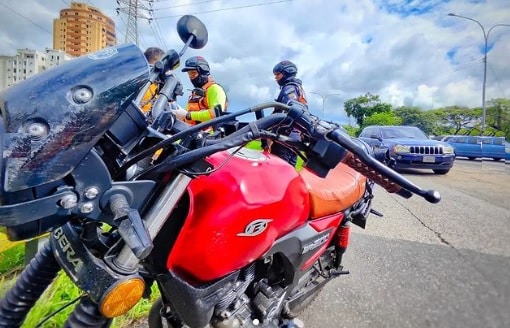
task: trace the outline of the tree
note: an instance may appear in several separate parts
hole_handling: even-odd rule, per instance
[[[344,104],[344,108],[348,116],[355,118],[356,122],[362,128],[365,118],[372,115],[376,113],[390,112],[392,108],[390,104],[382,103],[378,95],[374,95],[370,93],[366,93],[365,95],[354,98],[347,100]]]
[[[510,140],[510,100],[498,98],[493,100],[489,101],[489,106],[487,107],[486,120],[487,126],[491,128],[492,136],[499,131],[505,136],[507,140]]]
[[[400,117],[396,117],[394,112],[392,111],[388,111],[390,112],[381,112],[375,113],[365,118],[363,127],[370,125],[401,125],[402,121]]]
[[[344,108],[348,116],[352,117],[356,120],[357,128],[353,128],[349,133],[357,133],[365,126],[374,124],[381,125],[411,125],[419,127],[428,134],[443,135],[450,134],[481,135],[482,107],[477,107],[473,108],[457,106],[452,106],[431,110],[423,110],[418,107],[399,107],[393,111],[390,104],[382,103],[377,95],[366,93],[365,95],[347,100],[344,104]],[[497,98],[487,102],[486,121],[485,135],[504,136],[510,142],[510,99]],[[373,115],[380,113],[384,115]]]
[[[395,109],[395,116],[401,119],[401,124],[404,125],[416,126],[425,132],[425,133],[430,134],[434,132],[434,127],[436,118],[427,111],[423,111],[418,107],[407,107],[403,106]]]
[[[463,134],[470,134],[474,128],[479,134],[479,129],[481,113],[481,110],[478,108],[473,109],[465,107],[454,106],[450,106],[445,108],[439,109],[433,111],[437,118],[436,124],[443,126],[449,130],[449,134],[458,134],[462,131],[466,131],[468,132]]]
[[[362,130],[357,127],[356,127],[349,125],[343,125],[343,127],[350,136],[354,137],[358,136],[361,131]]]

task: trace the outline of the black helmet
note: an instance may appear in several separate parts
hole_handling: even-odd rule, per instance
[[[195,56],[187,59],[185,63],[185,67],[182,70],[182,72],[186,72],[190,70],[196,70],[198,71],[200,75],[209,75],[210,71],[210,68],[208,63],[203,57],[199,56]]]
[[[284,60],[275,65],[273,69],[273,74],[275,74],[279,73],[283,74],[284,79],[291,78],[289,77],[294,77],[297,73],[297,66],[292,62],[288,60]]]

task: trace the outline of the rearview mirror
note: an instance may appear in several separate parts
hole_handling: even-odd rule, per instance
[[[180,37],[183,42],[188,43],[190,37],[193,37],[188,46],[194,49],[201,49],[207,44],[208,40],[208,33],[207,29],[203,23],[199,19],[194,16],[190,15],[185,15],[178,20],[177,25],[177,30]]]

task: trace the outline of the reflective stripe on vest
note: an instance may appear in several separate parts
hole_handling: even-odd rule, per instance
[[[210,108],[207,99],[207,89],[214,84],[216,83],[212,81],[209,81],[203,85],[202,88],[204,91],[204,96],[197,97],[192,93],[188,99],[187,110],[191,112],[196,111],[205,110],[203,109],[208,109],[209,113],[210,113],[211,117],[215,117],[214,109]],[[198,124],[198,122],[193,120],[184,120],[188,123],[194,125]]]

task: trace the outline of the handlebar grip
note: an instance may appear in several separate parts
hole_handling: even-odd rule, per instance
[[[404,189],[392,181],[368,166],[359,159],[353,154],[350,152],[346,159],[344,159],[344,163],[355,170],[384,188],[384,189],[390,193],[400,193]]]
[[[408,198],[413,194],[419,195],[431,203],[438,203],[441,199],[440,192],[433,190],[425,190],[414,184],[403,176],[394,171],[371,155],[367,149],[368,145],[357,139],[352,138],[339,129],[335,129],[327,134],[328,137],[352,153],[343,161],[348,165],[380,185],[390,193],[396,193],[401,196]]]
[[[414,193],[406,189],[395,183],[388,178],[374,170],[357,158],[354,154],[350,153],[344,161],[345,164],[362,174],[384,188],[384,189],[390,193],[395,193],[405,198],[410,198]],[[414,192],[425,198],[428,202],[433,203],[438,203],[441,199],[440,193],[434,190],[424,190],[415,188]]]

